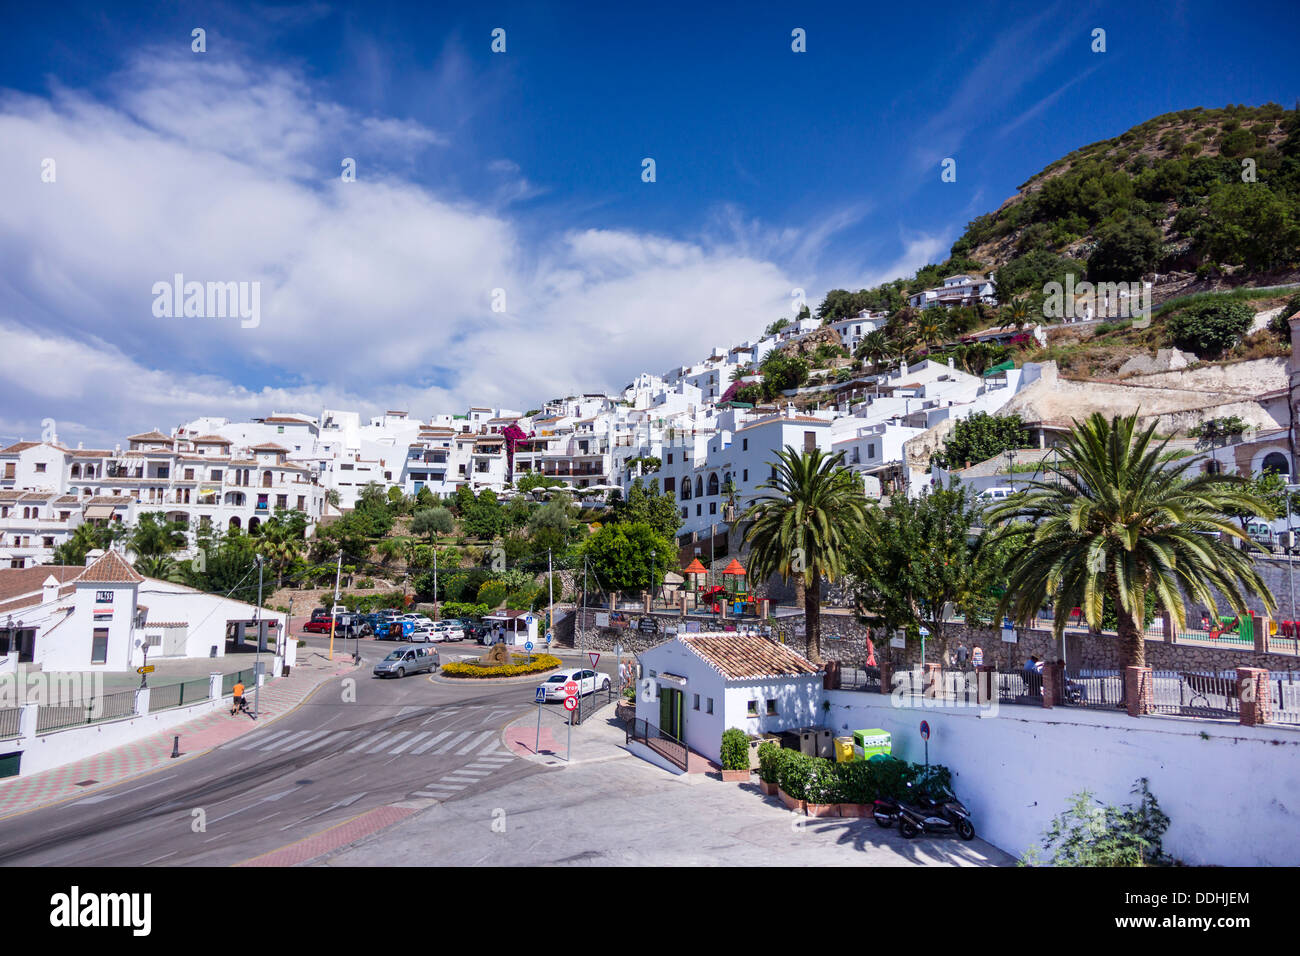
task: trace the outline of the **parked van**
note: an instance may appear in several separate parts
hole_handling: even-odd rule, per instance
[[[979,494],[979,499],[987,501],[1004,501],[1016,492],[1012,487],[994,487],[986,489]]]

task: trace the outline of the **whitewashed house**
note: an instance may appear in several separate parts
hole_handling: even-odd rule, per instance
[[[815,665],[788,647],[760,636],[731,633],[723,635],[683,635],[643,652],[639,658],[644,691],[637,696],[637,718],[684,742],[690,749],[714,761],[720,761],[721,734],[733,726],[752,736],[818,725],[822,718],[823,677]]]

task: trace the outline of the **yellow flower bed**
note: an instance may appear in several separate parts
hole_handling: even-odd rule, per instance
[[[444,676],[474,678],[496,678],[522,676],[559,668],[563,665],[560,659],[551,655],[539,655],[531,661],[523,664],[488,666],[464,662],[451,662],[442,666],[440,673]]]

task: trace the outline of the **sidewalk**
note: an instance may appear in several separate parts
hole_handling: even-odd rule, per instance
[[[77,797],[82,797],[131,778],[190,759],[263,726],[292,711],[320,685],[355,668],[351,654],[336,654],[333,662],[318,653],[305,648],[289,676],[267,681],[260,690],[261,716],[256,722],[243,715],[232,719],[227,706],[218,707],[174,728],[152,734],[130,744],[39,773],[0,781],[0,819]],[[180,736],[181,757],[172,760],[173,737]],[[249,689],[250,705],[254,693]]]
[[[538,740],[538,717],[536,705],[525,715],[518,718],[503,730],[503,744],[515,755],[549,766],[572,766],[633,757],[625,747],[625,731],[623,721],[615,716],[616,701],[607,704],[585,722],[572,728],[572,755],[568,754],[569,729],[563,708],[559,703],[542,704],[540,744]]]

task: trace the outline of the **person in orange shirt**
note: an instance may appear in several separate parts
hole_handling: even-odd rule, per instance
[[[233,695],[231,716],[235,716],[239,711],[245,707],[245,701],[244,694],[245,688],[242,681],[238,681],[233,688]]]

